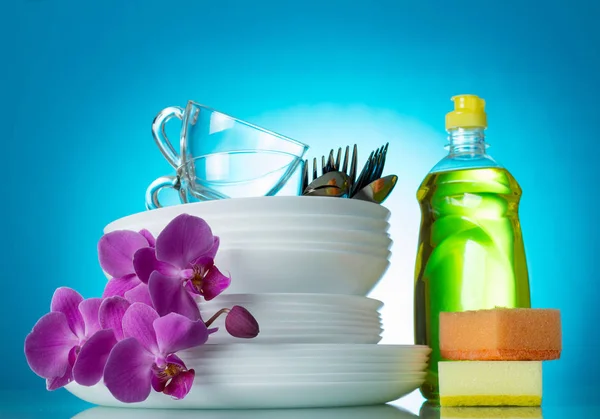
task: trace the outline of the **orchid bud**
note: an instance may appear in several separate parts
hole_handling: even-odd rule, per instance
[[[236,305],[231,308],[225,319],[225,327],[229,334],[238,338],[255,338],[259,333],[259,324],[249,311],[242,307]]]

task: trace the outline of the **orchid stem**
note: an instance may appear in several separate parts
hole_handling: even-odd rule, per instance
[[[224,309],[221,309],[216,313],[208,320],[205,323],[205,324],[207,328],[220,316],[225,313],[231,312],[230,311],[230,309],[226,308],[222,308]]]

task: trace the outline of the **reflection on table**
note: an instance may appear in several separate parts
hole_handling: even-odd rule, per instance
[[[540,407],[442,407],[425,402],[421,407],[419,417],[421,419],[543,419],[542,410]]]
[[[166,418],[173,419],[258,419],[366,419],[417,419],[417,416],[398,407],[387,405],[374,406],[314,409],[313,408],[299,409],[239,410],[192,410],[162,409],[140,409],[97,407],[86,410],[76,415],[73,419],[162,419]]]

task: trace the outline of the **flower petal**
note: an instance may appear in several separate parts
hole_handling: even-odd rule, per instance
[[[213,265],[208,272],[202,281],[202,287],[201,292],[205,300],[209,301],[221,294],[224,290],[228,288],[231,283],[231,278],[224,275],[219,271],[217,267]]]
[[[112,350],[108,358],[104,371],[104,383],[113,396],[118,400],[122,402],[129,403],[144,401],[149,395],[151,390],[153,356],[134,338],[127,338],[117,343]]]
[[[32,332],[28,334],[25,340],[25,354],[30,368],[38,375],[44,378],[52,378],[63,377],[70,367],[69,358],[70,351],[79,343],[78,339],[73,333],[68,324],[66,316],[61,312],[50,312],[42,317],[34,326]]]
[[[165,359],[166,363],[169,364],[174,364],[184,369],[184,370],[188,370],[184,362],[177,355],[173,354],[169,354]]]
[[[206,326],[202,320],[193,321],[183,315],[175,313],[171,313],[157,319],[153,323],[160,353],[164,355],[172,354],[181,350],[189,349],[204,344],[208,338],[208,331]]]
[[[187,214],[181,214],[172,220],[158,236],[156,242],[156,254],[158,259],[181,269],[186,268],[190,262],[205,254],[211,250],[214,244],[214,237],[208,224],[202,218],[191,216]]]
[[[251,313],[243,307],[235,305],[231,309],[225,319],[225,327],[229,334],[235,337],[242,338],[255,338],[259,333],[259,327],[258,323]]]
[[[133,264],[133,255],[138,249],[149,246],[147,239],[141,234],[133,231],[121,230],[105,234],[100,240],[98,244],[98,254],[100,264],[103,270],[113,277],[122,277],[134,273]]]
[[[54,293],[51,303],[51,312],[60,312],[65,315],[69,326],[75,335],[80,338],[84,338],[85,327],[83,318],[78,307],[83,298],[77,291],[67,287],[59,287]]]
[[[125,294],[125,298],[131,303],[139,302],[147,305],[153,307],[152,301],[150,297],[148,285],[143,283],[141,283],[131,290],[127,291]]]
[[[130,274],[123,277],[110,279],[105,287],[102,298],[106,298],[108,297],[117,296],[124,297],[125,293],[130,290],[134,288],[141,283],[138,277],[134,274]]]
[[[150,278],[149,283],[150,294],[154,306],[159,314],[163,316],[172,312],[180,314],[194,320],[200,319],[200,313],[197,304],[189,293],[184,287],[182,282],[178,279],[165,276],[158,272],[153,272]]]
[[[180,373],[173,378],[163,391],[165,394],[169,395],[174,399],[179,400],[184,398],[188,394],[192,387],[194,381],[195,375],[195,371],[191,369]]]
[[[154,373],[153,372],[151,381],[152,387],[156,392],[163,392],[163,391],[166,386],[166,385],[170,378],[166,377],[160,377],[156,374]]]
[[[212,259],[214,259],[218,251],[220,243],[220,239],[218,236],[214,236],[214,239],[212,247],[211,246],[210,250],[204,255]]]
[[[70,383],[73,379],[72,367],[69,366],[66,372],[60,377],[55,377],[46,379],[46,387],[48,391],[53,391],[57,389],[61,388]]]
[[[79,304],[78,309],[82,316],[84,322],[85,328],[85,336],[88,337],[92,335],[96,332],[101,329],[99,321],[99,309],[101,304],[103,300],[100,298],[91,298],[83,300]]]
[[[102,303],[99,310],[99,322],[102,329],[112,329],[115,337],[118,340],[122,340],[124,337],[123,333],[122,320],[125,313],[130,306],[130,304],[126,299],[116,296],[105,299]]]
[[[160,317],[155,310],[151,307],[142,303],[134,303],[128,308],[123,317],[122,323],[123,325],[123,333],[125,338],[133,337],[137,339],[142,346],[148,351],[153,354],[158,354],[158,349],[155,332],[153,326],[153,321]]]
[[[151,232],[146,229],[143,229],[138,232],[147,240],[149,246],[151,247],[155,247],[156,241],[155,237],[153,236]]]
[[[179,269],[168,263],[159,261],[156,256],[156,252],[154,248],[149,247],[138,250],[135,254],[133,260],[133,264],[136,274],[143,283],[147,283],[153,271],[158,271],[168,276],[178,276],[180,269]]]
[[[116,345],[117,341],[113,332],[111,329],[104,329],[98,331],[90,337],[88,341],[83,345],[75,362],[73,369],[73,378],[78,384],[86,386],[92,386],[99,382],[103,376],[104,368],[112,348]]]

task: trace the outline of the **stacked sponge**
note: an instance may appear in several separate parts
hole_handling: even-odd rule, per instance
[[[441,361],[438,366],[439,378],[440,405],[445,406],[540,406],[542,398],[542,361],[559,359],[562,345],[560,314],[559,310],[543,309],[497,309],[440,314],[440,350],[442,358],[451,361]]]

